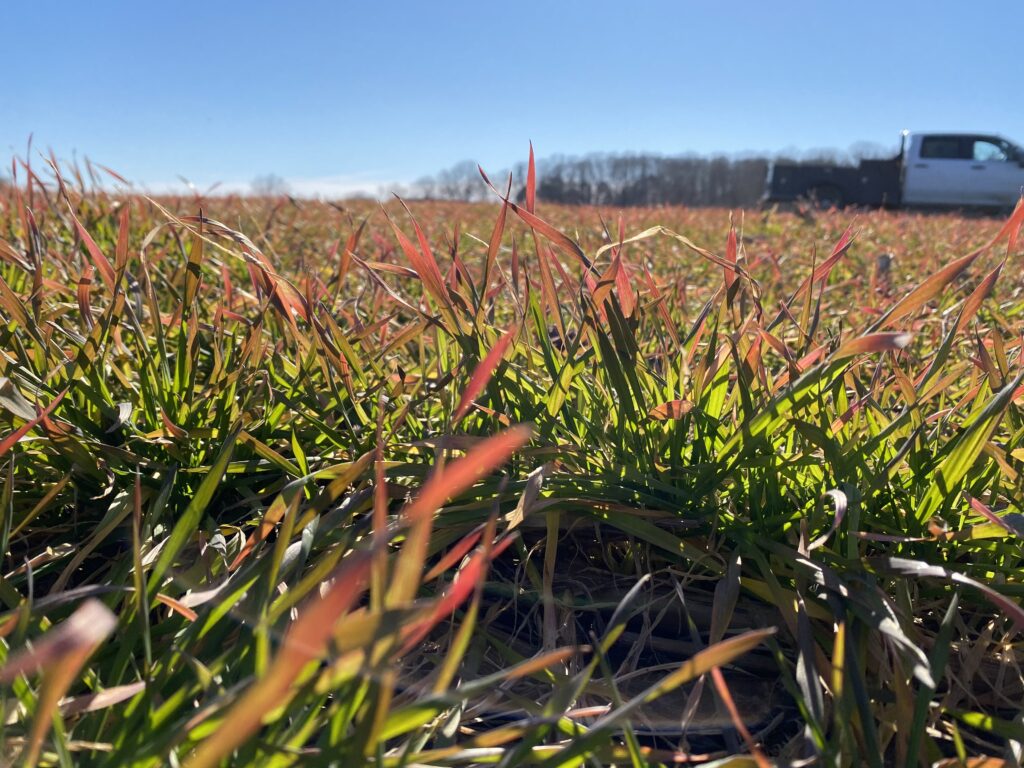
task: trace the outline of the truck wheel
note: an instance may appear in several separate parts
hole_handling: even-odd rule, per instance
[[[834,185],[825,184],[810,188],[807,193],[808,198],[817,209],[821,210],[825,210],[833,208],[841,208],[844,203],[842,190]]]

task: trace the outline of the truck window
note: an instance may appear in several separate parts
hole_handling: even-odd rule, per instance
[[[998,162],[1007,161],[1010,157],[1010,146],[1005,142],[996,140],[980,139],[973,140],[973,150],[972,157],[975,162]]]
[[[962,143],[960,137],[950,136],[927,136],[922,139],[920,154],[922,159],[967,159],[962,152]]]

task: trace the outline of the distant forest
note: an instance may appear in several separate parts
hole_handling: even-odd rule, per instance
[[[625,207],[659,205],[743,207],[756,205],[763,193],[769,165],[774,161],[787,162],[852,164],[860,159],[892,157],[898,150],[874,144],[860,143],[843,152],[835,150],[815,150],[805,153],[782,153],[775,156],[703,156],[692,154],[673,156],[650,154],[592,154],[576,157],[559,156],[538,161],[537,195],[542,200],[565,204],[587,204]],[[408,192],[421,198],[451,200],[482,200],[492,195],[483,182],[474,162],[464,161],[435,175],[418,180]],[[514,194],[521,197],[526,173],[525,163],[512,168]],[[491,181],[503,190],[510,170],[493,174],[488,170]]]

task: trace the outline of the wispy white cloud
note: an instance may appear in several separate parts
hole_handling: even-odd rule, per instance
[[[284,179],[292,194],[303,197],[318,197],[326,199],[365,196],[375,197],[388,195],[393,191],[405,186],[404,182],[386,178],[381,175],[372,173]]]
[[[367,172],[309,177],[285,177],[281,179],[287,192],[295,197],[318,199],[339,199],[357,197],[386,198],[394,191],[400,191],[407,186],[407,182],[389,178],[382,173]],[[139,185],[138,188],[153,194],[189,194],[195,192],[214,195],[235,194],[247,194],[253,192],[253,180],[243,181],[236,180],[220,181],[197,181],[180,178],[173,181]]]

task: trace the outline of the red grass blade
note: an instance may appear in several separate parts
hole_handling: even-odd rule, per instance
[[[513,235],[512,241],[511,272],[511,280],[513,289],[517,297],[520,295],[520,260],[517,245],[517,241]]]
[[[435,603],[430,613],[420,624],[410,627],[401,653],[406,653],[420,642],[434,626],[451,613],[468,598],[477,587],[484,576],[489,562],[499,555],[515,541],[516,536],[507,536],[488,552],[486,548],[479,550],[461,570],[457,573],[453,582],[441,597]]]
[[[588,272],[584,276],[590,290],[595,305],[600,309],[602,309],[606,300],[611,293],[616,284],[616,278],[620,261],[620,253],[617,252],[608,268],[603,272],[597,280],[596,285],[593,281],[592,274]]]
[[[993,269],[979,284],[965,301],[957,322],[958,333],[974,316],[980,308],[985,299],[990,295],[1005,263],[1005,259]]]
[[[665,297],[661,292],[653,276],[645,264],[644,266],[644,272],[650,293],[657,311],[663,322],[677,349],[681,346],[680,337],[676,325],[666,307]]]
[[[591,263],[577,243],[554,227],[532,213],[509,201],[508,206],[528,225],[542,234],[561,250],[567,254],[577,259],[587,270],[591,269]]]
[[[1024,222],[1024,196],[1022,196],[1008,220],[993,239],[989,245],[995,244],[1005,237],[1007,240],[1007,254],[1011,253],[1016,246],[1020,230]]]
[[[34,418],[9,435],[0,442],[0,457],[4,456],[21,438],[50,414],[69,391],[65,389],[44,409]]]
[[[88,599],[65,621],[53,627],[31,647],[12,655],[0,670],[0,682],[8,683],[19,675],[39,669],[44,673],[26,750],[21,755],[20,765],[35,766],[46,733],[63,697],[92,653],[117,627],[117,617],[97,599]]]
[[[929,277],[894,305],[886,314],[881,327],[892,324],[917,310],[926,303],[935,297],[951,282],[972,264],[984,250],[980,249],[952,262]]]
[[[94,320],[92,314],[90,303],[90,298],[95,270],[92,264],[86,264],[77,285],[77,299],[79,310],[86,327],[91,331],[94,326]]]
[[[527,443],[532,435],[532,428],[527,425],[519,425],[484,440],[463,458],[455,461],[428,479],[420,493],[403,511],[403,516],[411,522],[431,515],[447,501],[467,489],[483,476],[502,464],[517,450]]]
[[[657,405],[649,411],[648,415],[651,419],[660,421],[671,420],[679,420],[692,411],[694,406],[692,402],[684,399],[677,399]]]
[[[1015,526],[1010,524],[1008,521],[997,515],[986,505],[977,499],[965,492],[964,495],[973,510],[985,518],[990,522],[1015,536],[1024,538],[1024,530]]]
[[[180,601],[167,595],[159,592],[154,598],[159,602],[180,615],[190,622],[195,622],[198,618],[198,614],[189,607],[185,605]]]
[[[480,525],[453,546],[424,576],[424,582],[432,581],[464,558],[479,541],[484,531],[484,525]]]
[[[120,212],[119,221],[118,238],[115,250],[115,270],[119,273],[123,271],[127,265],[129,245],[130,227],[130,218],[131,202],[125,202],[122,207]]]
[[[832,359],[838,359],[864,353],[872,353],[888,351],[898,351],[906,347],[912,339],[912,335],[904,332],[896,333],[873,333],[850,340],[842,344],[832,355]]]
[[[476,397],[481,393],[488,383],[510,344],[518,331],[517,326],[512,326],[495,344],[486,356],[477,366],[474,370],[467,386],[463,392],[452,418],[452,425],[457,424],[468,411]]]
[[[99,163],[95,163],[93,164],[118,181],[130,187],[131,183],[124,177],[110,168]]]
[[[428,256],[414,245],[385,211],[385,215],[398,241],[400,246],[422,282],[425,290],[435,299],[441,307],[448,308],[450,303],[440,270],[432,255],[427,251]],[[422,234],[417,224],[417,235]]]
[[[466,490],[486,474],[505,462],[513,452],[527,443],[533,430],[527,425],[519,425],[483,441],[463,458],[455,461],[430,477],[417,497],[403,510],[403,519],[412,525],[393,574],[386,598],[386,604],[390,606],[407,602],[412,599],[421,581],[434,513],[449,499]]]
[[[29,674],[36,670],[44,670],[51,665],[60,664],[68,652],[74,648],[99,642],[115,628],[116,619],[107,607],[97,600],[89,599],[65,621],[56,625],[29,647],[11,654],[0,670],[0,683],[7,684],[22,674]]]
[[[401,201],[412,222],[424,263],[427,267],[433,277],[437,279],[439,283],[443,284],[443,279],[440,268],[425,234],[406,203]]]
[[[636,306],[636,298],[625,267],[625,260],[620,251],[617,257],[618,262],[614,277],[618,299],[624,316],[628,318],[633,316]]]
[[[257,732],[265,713],[282,705],[290,698],[289,687],[305,665],[323,655],[337,622],[345,616],[365,589],[368,579],[371,556],[370,551],[362,551],[343,561],[328,581],[330,586],[323,595],[314,590],[314,597],[306,603],[284,636],[281,647],[264,676],[251,686],[234,705],[215,732],[198,746],[192,757],[186,764],[187,768],[211,768],[219,764],[223,758]]]
[[[734,267],[737,263],[737,238],[735,228],[731,224],[727,238],[725,259],[731,266],[724,267],[725,280],[727,291],[731,288],[738,278],[738,275]]]
[[[834,247],[829,257],[814,270],[812,276],[812,283],[826,280],[834,267],[847,251],[852,244],[854,236],[852,224],[846,230]]]
[[[164,410],[160,408],[160,415],[166,431],[171,436],[179,440],[188,438],[188,432],[184,429],[174,424]]]
[[[536,192],[536,175],[534,149],[531,140],[530,145],[525,198],[526,208],[528,212],[532,214],[535,210]]]
[[[343,280],[350,268],[351,259],[354,254],[360,240],[365,227],[369,219],[367,215],[362,221],[354,232],[349,237],[339,257],[339,269],[338,278],[339,284]]]
[[[500,246],[506,223],[508,206],[507,198],[509,194],[506,194],[501,210],[493,228],[488,247],[483,284],[482,285],[482,292],[486,294],[489,287],[490,276],[493,272]],[[511,174],[509,177],[509,192],[511,187]]]
[[[541,274],[541,291],[543,300],[553,321],[560,338],[564,342],[566,335],[561,312],[561,307],[551,271],[549,260],[554,258],[549,249],[538,241],[535,236],[536,251]]]
[[[711,668],[710,674],[721,699],[727,710],[734,726],[743,738],[752,757],[758,768],[770,768],[771,764],[759,747],[750,733],[740,714],[719,667]]]
[[[60,704],[59,709],[62,717],[68,717],[88,712],[100,711],[132,698],[145,690],[146,684],[142,681],[108,688],[95,693],[77,696],[63,700]]]
[[[115,272],[109,261],[100,249],[91,236],[72,211],[71,215],[80,237],[85,244],[88,252],[106,287],[112,291],[115,283]]]

